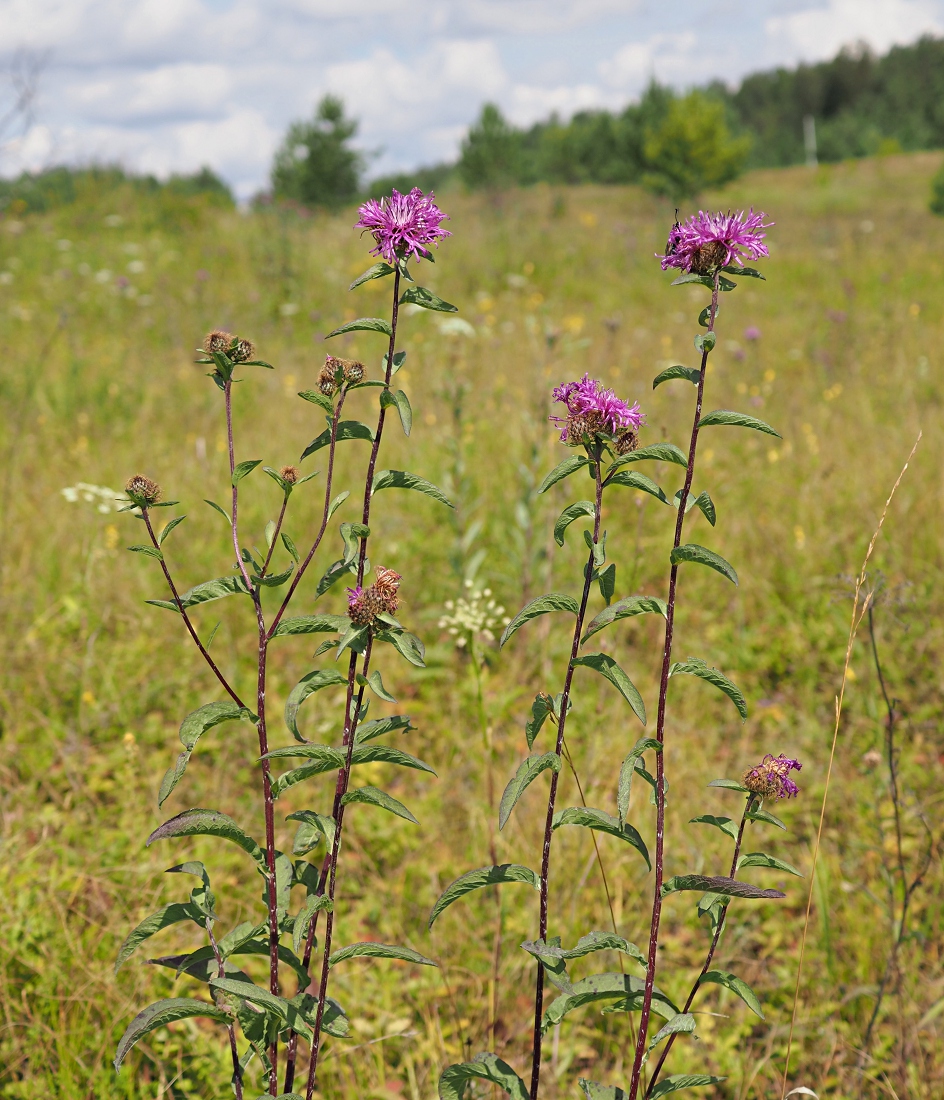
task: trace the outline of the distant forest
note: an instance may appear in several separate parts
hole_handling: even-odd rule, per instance
[[[713,104],[722,114],[727,133],[715,138],[715,146],[732,155],[738,169],[792,165],[805,161],[804,118],[813,119],[818,160],[828,162],[880,153],[944,148],[944,40],[927,36],[878,58],[865,46],[845,48],[831,61],[749,75],[734,91],[718,81],[681,97],[657,83],[651,84],[640,100],[617,113],[601,110],[580,111],[565,123],[555,116],[523,130],[509,125],[494,106],[487,106],[465,140],[458,163],[432,166],[374,181],[369,189],[372,194],[413,184],[441,187],[457,175],[472,187],[509,182],[647,182],[660,167],[655,158],[666,155],[666,143],[656,140],[667,116],[685,102],[687,114],[707,111]]]

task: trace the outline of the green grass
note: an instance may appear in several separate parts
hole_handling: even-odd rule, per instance
[[[157,478],[190,516],[166,545],[173,571],[185,587],[229,569],[225,528],[203,497],[221,499],[227,485],[219,394],[192,361],[203,332],[218,324],[250,336],[277,370],[255,372],[236,391],[237,457],[289,463],[321,429],[319,411],[294,396],[312,385],[326,350],[363,357],[376,374],[381,340],[363,333],[323,345],[322,335],[344,319],[386,312],[386,284],[344,289],[369,261],[352,219],[224,212],[192,200],[119,191],[83,194],[72,207],[0,225],[0,455],[2,662],[0,666],[0,1098],[219,1097],[229,1095],[221,1033],[197,1021],[151,1034],[117,1078],[109,1065],[117,1038],[136,1009],[176,987],[140,953],[114,978],[112,960],[129,927],[181,889],[160,872],[191,853],[208,861],[227,929],[257,908],[260,883],[240,855],[204,842],[143,847],[150,829],[188,805],[216,806],[261,832],[254,744],[241,726],[210,733],[162,813],[155,797],[184,713],[219,694],[174,617],[141,601],[165,596],[155,563],[122,549],[141,538],[135,520],[64,500],[59,490],[80,481],[118,488],[138,470]],[[897,993],[887,996],[867,1077],[853,1068],[890,940],[883,861],[889,857],[891,810],[880,764],[883,710],[866,649],[857,648],[838,749],[801,994],[792,1079],[827,1097],[938,1097],[944,1087],[941,834],[942,726],[942,306],[944,224],[925,211],[936,154],[750,175],[707,201],[718,206],[758,205],[774,218],[766,285],[748,281],[724,300],[708,384],[708,407],[742,408],[774,424],[784,441],[735,429],[705,430],[698,486],[713,493],[719,527],[695,519],[691,532],[736,565],[741,587],[694,568],[684,573],[676,653],[701,656],[737,680],[752,707],[745,725],[725,699],[695,681],[672,684],[668,730],[669,874],[724,870],[725,839],[686,823],[693,814],[732,812],[734,796],[704,789],[715,776],[736,776],[768,751],[802,758],[802,798],[780,809],[791,832],[749,841],[809,871],[849,617],[850,584],[889,489],[921,428],[925,436],[890,514],[874,560],[898,600],[878,608],[879,635],[892,692],[900,700],[908,851],[922,844],[919,809],[933,830],[936,858],[916,900]],[[497,906],[485,892],[451,908],[427,936],[424,918],[440,890],[460,872],[489,862],[488,785],[499,793],[525,750],[523,724],[534,690],[558,690],[569,639],[560,624],[539,619],[488,660],[483,737],[468,659],[436,624],[472,560],[510,614],[536,593],[576,590],[584,549],[577,533],[559,551],[547,533],[558,511],[583,490],[566,482],[541,498],[533,489],[563,454],[547,421],[550,387],[587,370],[647,409],[643,442],[686,441],[694,390],[678,381],[650,392],[651,377],[667,362],[695,362],[691,339],[704,292],[669,287],[655,260],[673,212],[633,188],[534,189],[490,197],[450,196],[451,231],[426,281],[475,327],[475,337],[441,333],[436,314],[406,317],[404,383],[416,410],[414,437],[385,436],[383,465],[413,470],[445,488],[459,505],[454,515],[425,498],[384,493],[375,506],[376,559],[403,574],[403,621],[428,641],[428,669],[385,663],[385,679],[419,728],[403,744],[435,766],[440,778],[400,776],[377,764],[371,776],[410,805],[422,824],[353,812],[342,864],[338,943],[370,938],[409,944],[441,961],[440,971],[362,960],[337,971],[335,991],[354,1019],[353,1040],[327,1046],[325,1095],[433,1098],[440,1067],[486,1047],[493,1001],[497,1050],[520,1071],[526,1066],[532,966],[517,944],[535,934],[535,896],[514,885],[501,894],[503,962],[497,992],[489,987]],[[764,1023],[718,986],[703,997],[699,1043],[678,1042],[672,1072],[705,1070],[729,1075],[708,1099],[778,1098],[807,883],[788,879],[785,902],[739,905],[717,961],[750,981],[765,1003]],[[568,739],[589,803],[613,810],[618,764],[641,730],[609,688],[582,676]],[[576,1076],[625,1083],[631,1050],[624,1018],[589,1009],[573,1014],[550,1039],[546,1097],[576,1096]],[[605,518],[620,594],[665,595],[671,512],[628,491]],[[561,830],[552,869],[552,930],[566,942],[609,921],[591,842],[581,830]],[[707,944],[688,894],[670,899],[660,984],[683,996]],[[644,943],[651,883],[639,859],[601,844],[621,934]],[[204,633],[221,620],[213,651],[241,685],[252,679],[252,625],[245,609],[225,600],[198,613]],[[602,636],[654,708],[660,655],[657,623],[633,622]],[[535,783],[496,842],[498,859],[537,865],[544,784]],[[275,713],[310,663],[309,644],[289,640],[272,651],[270,697]],[[278,490],[257,474],[244,483],[242,518],[259,543]],[[319,479],[294,495],[288,531],[302,545],[316,521]],[[316,697],[301,714],[308,736],[335,736],[340,700]],[[278,809],[325,808],[328,779],[293,788]],[[366,449],[346,443],[336,485],[357,490]],[[651,838],[651,808],[635,793],[631,819]],[[178,929],[153,942],[153,955],[180,949],[188,934]],[[562,776],[561,806],[577,798],[572,777]],[[368,419],[375,399],[361,390],[359,415]],[[338,555],[337,537],[320,552],[325,566]],[[292,843],[281,813],[278,844]],[[297,606],[312,608],[314,580]],[[672,469],[654,468],[674,492]],[[340,591],[318,605],[340,609]]]

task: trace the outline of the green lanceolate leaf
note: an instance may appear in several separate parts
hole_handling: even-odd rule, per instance
[[[329,959],[329,965],[333,967],[338,963],[354,957],[362,957],[388,959],[395,959],[421,965],[438,966],[436,962],[411,949],[399,946],[372,942],[359,942],[342,948],[332,953]]]
[[[593,931],[581,937],[573,949],[565,949],[552,943],[546,944],[541,941],[526,941],[521,947],[541,960],[551,960],[558,959],[569,960],[584,957],[592,953],[603,950],[616,950],[631,957],[643,966],[647,966],[647,959],[636,945],[611,932]]]
[[[738,834],[738,825],[731,818],[712,815],[702,815],[697,817],[690,819],[690,823],[703,823],[717,828],[727,835],[736,842]]]
[[[418,824],[417,820],[405,805],[389,794],[372,786],[366,786],[348,791],[342,798],[342,805],[357,803],[377,806],[405,819]]]
[[[671,1018],[656,1034],[650,1041],[642,1061],[643,1065],[647,1061],[652,1051],[665,1039],[674,1034],[685,1033],[693,1033],[696,1028],[696,1022],[694,1016],[689,1013],[680,1013]]]
[[[702,546],[695,544],[686,544],[671,550],[670,561],[673,566],[682,562],[692,562],[704,565],[716,571],[738,585],[737,575],[733,567],[722,557],[716,553]]]
[[[533,780],[545,770],[560,771],[561,759],[556,753],[551,752],[528,757],[520,764],[514,777],[507,785],[501,799],[499,814],[499,828],[503,829],[520,797]]]
[[[411,723],[410,717],[403,715],[397,715],[369,721],[358,725],[355,735],[355,746],[374,739],[394,730],[401,730],[406,733],[416,729]]]
[[[714,286],[712,278],[708,276],[687,272],[678,276],[672,281],[671,286],[682,285],[693,283],[697,283],[707,287],[712,290]]]
[[[230,1023],[230,1017],[214,1005],[191,998],[171,998],[158,1001],[147,1007],[134,1018],[128,1026],[119,1042],[114,1061],[116,1071],[119,1069],[127,1054],[140,1039],[154,1030],[177,1020],[198,1017],[204,1017],[223,1023]]]
[[[337,826],[333,817],[323,815],[311,810],[303,810],[287,815],[286,820],[299,821],[299,825],[293,845],[293,855],[304,855],[318,847],[323,838],[330,850],[334,842]]]
[[[778,899],[786,896],[783,892],[776,890],[764,890],[747,883],[724,876],[681,875],[672,877],[662,885],[662,896],[679,891],[707,891],[728,897],[737,897],[753,899]]]
[[[302,756],[311,759],[311,763],[278,776],[272,783],[273,796],[277,797],[287,789],[305,780],[343,767],[345,758],[342,750],[320,745],[304,745],[270,752],[267,758],[280,758],[286,756]],[[372,763],[388,763],[436,775],[435,771],[426,763],[403,751],[386,745],[356,745],[352,752],[352,765]]]
[[[416,305],[429,310],[452,313],[458,311],[458,307],[447,302],[437,296],[424,287],[415,285],[407,288],[400,298],[400,304],[409,304]]]
[[[651,864],[647,847],[641,836],[633,826],[625,822],[621,824],[619,819],[600,810],[587,807],[572,807],[554,813],[552,828],[556,829],[565,825],[581,826],[616,837],[630,844],[641,854],[651,871]]]
[[[409,437],[411,431],[413,417],[411,405],[406,394],[402,389],[395,392],[384,390],[380,396],[381,408],[395,407],[399,415],[404,434]]]
[[[563,546],[566,529],[573,522],[584,516],[593,517],[595,513],[594,505],[592,501],[583,500],[575,503],[564,509],[555,523],[554,530],[554,537],[558,546]]]
[[[303,702],[312,694],[326,687],[345,684],[348,678],[335,668],[311,671],[297,684],[290,694],[286,703],[285,712],[285,722],[295,739],[300,742],[304,743],[306,739],[300,733],[297,723],[297,713]]]
[[[738,868],[747,867],[763,867],[778,870],[800,878],[804,877],[802,873],[790,864],[762,852],[753,852],[741,855],[738,861]]]
[[[608,470],[612,471],[624,465],[646,460],[665,461],[684,467],[688,465],[687,457],[676,445],[666,442],[645,446],[615,459]]]
[[[281,619],[271,637],[322,633],[334,633],[346,628],[350,620],[347,616],[337,615],[309,615],[305,616],[289,617]]]
[[[330,414],[334,413],[334,404],[331,398],[317,391],[308,390],[298,392],[298,396],[307,401],[316,404]]]
[[[257,574],[252,576],[254,583],[267,587],[274,588],[278,587],[285,583],[291,576],[294,571],[294,565],[290,564],[286,570],[278,574],[268,574],[264,577]]]
[[[349,290],[353,290],[366,282],[384,277],[394,273],[396,268],[382,261],[373,265],[351,283]]]
[[[183,593],[180,597],[180,602],[185,609],[235,594],[249,594],[249,591],[241,575],[233,575],[204,582]],[[147,600],[148,604],[178,612],[178,607],[176,601],[155,600]]]
[[[540,876],[529,868],[515,863],[485,867],[468,872],[457,879],[443,892],[433,907],[428,920],[429,929],[443,911],[454,902],[475,890],[494,885],[512,882],[526,883],[536,890],[540,890]]]
[[[368,331],[381,333],[389,337],[392,333],[390,323],[383,318],[358,318],[335,329],[326,335],[325,340],[335,336],[357,331]]]
[[[711,526],[715,526],[716,522],[716,513],[715,506],[710,496],[707,492],[703,491],[694,498],[693,505],[699,508],[705,516]]]
[[[656,1083],[648,1094],[647,1100],[657,1100],[672,1093],[689,1088],[707,1086],[724,1082],[727,1078],[723,1076],[715,1076],[703,1074],[678,1074],[664,1078]]]
[[[165,774],[160,787],[158,803],[161,806],[179,782],[185,771],[194,748],[204,733],[215,726],[228,721],[251,718],[250,712],[231,702],[214,702],[203,706],[192,712],[186,717],[181,725],[179,735],[185,751],[180,753],[176,762]]]
[[[759,999],[749,985],[732,973],[719,970],[706,972],[701,979],[701,983],[713,983],[721,985],[737,994],[758,1017],[765,1019]]]
[[[712,781],[707,785],[710,787],[717,787],[732,790],[746,794],[750,793],[744,785],[738,781],[722,779]]]
[[[316,598],[320,597],[344,576],[350,574],[356,574],[356,564],[344,559],[339,559],[331,564],[319,581],[316,590]],[[348,617],[344,616],[343,630],[347,630],[350,624]],[[343,627],[339,627],[339,633]]]
[[[741,266],[734,263],[725,266],[720,270],[739,277],[749,277],[766,281],[765,276],[758,270],[754,268],[746,266]]]
[[[158,541],[161,546],[164,542],[173,530],[186,519],[186,516],[180,516],[173,519],[166,524],[158,536]]]
[[[707,414],[700,419],[698,424],[699,428],[710,426],[739,426],[749,428],[779,438],[783,437],[767,423],[757,418],[738,412],[730,410],[718,409]]]
[[[629,807],[633,776],[640,766],[639,762],[645,752],[651,750],[658,752],[662,752],[662,746],[658,740],[649,737],[639,739],[631,751],[622,762],[618,780],[617,801],[619,820],[621,824],[625,822]]]
[[[662,370],[653,380],[652,387],[654,391],[661,384],[667,381],[677,379],[685,379],[697,385],[701,377],[701,373],[699,369],[690,368],[680,365],[674,365]]]
[[[774,825],[782,830],[786,831],[786,825],[778,818],[774,815],[762,809],[755,809],[747,813],[748,820]]]
[[[272,994],[267,990],[253,984],[237,981],[227,978],[213,978],[210,982],[211,990],[231,995],[259,1007],[279,1020],[282,1025],[308,1039],[311,1039],[312,1029],[297,1006],[284,998]]]
[[[371,492],[373,494],[383,489],[392,488],[399,488],[415,490],[431,497],[441,503],[451,508],[455,507],[442,491],[430,482],[423,478],[405,471],[389,470],[379,471],[374,477]]]
[[[308,897],[294,920],[292,933],[293,937],[293,948],[296,954],[300,953],[303,944],[307,938],[312,919],[316,913],[332,908],[332,904],[328,896],[312,893]]]
[[[483,1080],[499,1086],[513,1100],[529,1100],[529,1093],[524,1083],[511,1067],[499,1057],[491,1053],[485,1052],[479,1054],[470,1062],[450,1065],[442,1073],[438,1088],[440,1100],[463,1100],[467,1084],[474,1080]]]
[[[590,461],[586,455],[575,455],[565,459],[546,476],[537,490],[537,494],[543,494],[555,484],[587,465]]]
[[[581,646],[594,634],[617,621],[642,614],[652,613],[659,614],[664,617],[668,614],[666,602],[656,597],[632,596],[616,602],[599,613],[588,625],[581,641]]]
[[[385,701],[390,702],[396,702],[396,699],[388,692],[384,686],[380,670],[375,669],[364,680],[365,684],[370,687],[374,694]]]
[[[603,653],[585,655],[574,659],[572,663],[576,666],[586,666],[597,672],[613,684],[629,704],[634,713],[643,725],[647,724],[645,705],[640,694],[630,679],[613,658]]]
[[[665,504],[670,504],[669,499],[661,488],[653,481],[645,475],[636,471],[618,471],[607,479],[606,486],[623,486],[641,490],[655,497]]]
[[[409,632],[401,630],[385,630],[376,632],[374,636],[375,640],[386,642],[392,645],[404,659],[416,667],[425,668],[425,646],[417,636]]]
[[[582,1078],[578,1078],[578,1085],[583,1092],[587,1100],[627,1100],[627,1093],[621,1088],[617,1086],[608,1086]]]
[[[199,808],[193,808],[177,815],[158,827],[147,839],[146,847],[157,840],[180,836],[207,835],[219,837],[234,842],[250,855],[263,868],[265,864],[264,854],[258,843],[241,829],[232,818],[218,811]]]
[[[161,550],[151,545],[134,545],[126,548],[131,552],[140,553],[156,558],[158,560],[163,561],[164,557]]]
[[[235,486],[258,466],[262,460],[246,460],[236,464],[232,476],[232,485]]]
[[[674,663],[670,670],[670,677],[679,674],[688,674],[701,679],[714,686],[731,699],[743,721],[747,718],[748,710],[746,702],[742,694],[735,684],[717,669],[709,666],[702,660],[698,658],[690,658],[685,661]]]
[[[340,442],[358,439],[362,440],[373,441],[374,437],[373,431],[366,425],[357,421],[341,421],[337,426],[336,442]],[[331,441],[331,429],[327,429],[311,442],[301,455],[301,461],[319,450],[329,445]]]
[[[529,750],[533,747],[534,742],[546,719],[554,713],[553,701],[550,696],[545,693],[539,693],[533,701],[530,715],[526,723],[526,738]]]
[[[599,586],[602,597],[609,606],[615,592],[616,586],[616,563],[611,563],[604,569],[598,570],[595,576]]]
[[[437,774],[432,767],[412,755],[394,747],[382,744],[359,744],[354,747],[352,754],[352,765],[375,763],[387,763],[406,768],[425,772],[434,776]]]
[[[556,611],[566,611],[576,616],[579,611],[579,606],[576,600],[569,595],[556,593],[549,593],[531,600],[512,620],[505,628],[500,640],[501,648],[507,642],[520,627],[529,621],[541,615]]]
[[[546,1033],[550,1027],[558,1023],[573,1010],[586,1004],[606,1000],[620,1000],[619,1008],[633,1008],[641,1006],[645,988],[645,981],[633,975],[618,973],[604,973],[587,977],[573,984],[570,991],[556,998],[544,1013],[541,1026],[542,1032]],[[678,1008],[656,988],[652,1000],[652,1011],[665,1018],[670,1018],[678,1014]]]
[[[122,944],[115,962],[114,971],[116,974],[141,943],[163,929],[190,919],[202,927],[206,925],[204,916],[195,906],[185,903],[172,903],[162,907],[146,918],[131,931]]]

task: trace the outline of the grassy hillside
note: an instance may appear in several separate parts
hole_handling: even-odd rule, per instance
[[[203,843],[143,848],[150,829],[186,806],[215,806],[260,829],[253,743],[239,730],[208,737],[162,813],[155,797],[184,713],[219,694],[171,615],[141,601],[164,596],[155,562],[123,549],[140,538],[135,521],[60,492],[80,482],[117,488],[138,470],[157,478],[190,516],[168,545],[171,564],[185,587],[229,569],[225,527],[202,498],[221,498],[227,482],[219,395],[192,360],[202,333],[219,324],[251,337],[275,367],[236,387],[237,456],[289,463],[321,429],[319,410],[294,396],[312,385],[327,349],[379,365],[379,339],[363,332],[325,345],[322,336],[340,321],[385,310],[386,286],[345,287],[368,264],[350,212],[333,218],[224,211],[197,198],[90,190],[64,211],[0,219],[0,637],[0,1098],[220,1097],[229,1095],[223,1048],[210,1024],[187,1022],[148,1037],[117,1079],[109,1064],[117,1038],[138,1007],[188,985],[136,959],[113,978],[115,950],[132,924],[181,891],[160,872],[192,851],[212,866],[226,928],[241,920],[261,887],[240,855]],[[730,795],[704,788],[716,776],[735,776],[768,751],[802,758],[802,797],[779,810],[791,832],[757,842],[808,872],[848,625],[850,584],[890,487],[921,428],[925,437],[893,507],[874,560],[887,585],[875,622],[887,679],[900,708],[906,851],[916,859],[929,824],[935,857],[915,900],[897,989],[885,998],[873,1063],[862,1077],[855,1062],[891,939],[886,868],[894,850],[882,750],[884,710],[867,648],[857,648],[835,769],[798,1018],[793,1079],[827,1097],[939,1097],[944,1089],[944,995],[940,803],[944,775],[942,594],[944,222],[925,213],[936,154],[751,175],[706,200],[712,207],[758,206],[775,219],[767,279],[726,296],[708,382],[708,407],[745,408],[777,426],[784,440],[729,430],[705,440],[701,478],[719,509],[710,544],[738,568],[739,589],[711,575],[685,575],[677,639],[680,655],[701,655],[737,680],[752,708],[743,726],[726,700],[693,684],[674,687],[669,705],[669,874],[721,870],[725,840],[687,822],[693,814],[731,812]],[[322,1085],[328,1095],[433,1098],[439,1067],[489,1043],[521,1069],[528,1041],[530,960],[516,945],[535,933],[534,896],[517,888],[451,908],[427,936],[424,917],[441,889],[460,872],[489,862],[488,788],[501,790],[525,750],[523,722],[535,689],[556,689],[566,657],[565,631],[536,625],[488,660],[481,730],[469,660],[437,623],[471,566],[512,614],[532,594],[575,589],[584,552],[575,536],[559,551],[547,532],[570,490],[533,491],[562,452],[548,423],[550,387],[588,371],[648,411],[643,442],[687,440],[692,391],[678,381],[651,392],[651,377],[667,362],[691,362],[701,293],[670,286],[655,260],[674,212],[633,188],[535,188],[494,198],[450,196],[451,231],[427,280],[475,331],[444,331],[436,314],[406,318],[404,379],[417,417],[409,450],[391,433],[385,463],[414,470],[447,489],[457,513],[390,493],[375,514],[384,564],[403,573],[403,621],[428,641],[428,669],[396,668],[390,685],[418,728],[407,747],[435,766],[439,779],[376,768],[376,779],[410,804],[422,824],[354,814],[343,858],[339,938],[407,943],[441,960],[438,972],[367,960],[348,965],[334,989],[353,1017],[354,1039],[329,1045]],[[728,1074],[709,1100],[778,1097],[807,883],[786,879],[786,902],[741,906],[717,959],[761,992],[766,1022],[721,988],[703,1003],[727,1019],[699,1015],[700,1043],[677,1043],[672,1068]],[[611,691],[583,681],[568,741],[589,803],[613,809],[619,762],[637,736]],[[606,520],[620,594],[665,595],[671,512],[628,493]],[[576,1076],[620,1082],[631,1051],[623,1016],[573,1014],[552,1038],[547,1098],[576,1095]],[[552,902],[561,935],[610,924],[590,838],[561,833]],[[601,844],[621,934],[644,941],[651,887],[639,861]],[[682,894],[667,905],[669,993],[682,994],[702,961],[706,936]],[[252,625],[247,610],[223,600],[198,614],[205,631],[222,621],[213,649],[239,683],[248,680]],[[654,710],[660,654],[657,625],[633,621],[607,640]],[[538,861],[540,782],[496,841],[498,861]],[[306,642],[273,650],[274,713],[311,662]],[[260,477],[246,482],[244,522],[261,537],[278,492]],[[342,701],[322,698],[303,718],[309,736],[331,737]],[[290,532],[300,544],[314,524],[318,480],[300,490]],[[329,778],[292,789],[279,809],[323,808]],[[356,489],[366,451],[356,442],[344,450],[337,486]],[[495,989],[490,968],[498,918],[504,963]],[[151,953],[177,951],[188,933],[169,930]],[[641,798],[633,818],[650,838],[650,812]],[[318,606],[339,611],[343,595],[335,590]],[[562,774],[562,799],[577,798],[572,778]],[[324,566],[337,557],[338,539],[322,548]],[[357,393],[365,419],[375,399]]]

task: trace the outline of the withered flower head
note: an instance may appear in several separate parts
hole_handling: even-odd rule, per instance
[[[376,581],[366,589],[361,586],[348,590],[348,614],[354,624],[373,626],[380,614],[394,614],[398,607],[398,591],[402,577],[395,571],[378,566],[376,570]]]
[[[158,503],[162,496],[162,491],[159,485],[148,477],[138,474],[130,478],[126,484],[125,490],[129,498],[139,507],[146,508]]]
[[[744,773],[743,782],[749,791],[763,798],[788,798],[796,796],[799,792],[799,787],[788,777],[791,770],[800,770],[802,766],[799,761],[780,755],[774,757],[768,753],[761,763]]]
[[[291,465],[281,467],[278,474],[284,481],[290,484],[295,484],[298,480],[300,473],[298,467]]]
[[[240,338],[235,338],[235,345],[229,354],[233,362],[238,363],[243,363],[248,362],[254,358],[255,354],[255,348],[252,342],[248,340]]]
[[[207,354],[220,353],[227,353],[234,339],[232,334],[224,330],[212,330],[204,339],[203,347]]]

